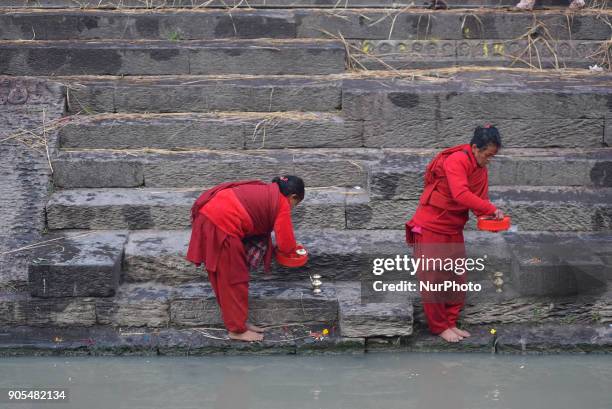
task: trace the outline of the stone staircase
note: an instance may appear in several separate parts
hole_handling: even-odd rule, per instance
[[[33,252],[23,292],[1,294],[2,326],[173,329],[216,327],[221,323],[214,296],[204,273],[183,260],[190,234],[189,208],[202,190],[223,181],[250,178],[269,179],[285,172],[303,177],[308,187],[305,201],[293,213],[298,238],[312,253],[307,267],[290,271],[276,266],[270,278],[255,273],[250,291],[252,319],[264,325],[300,325],[331,328],[334,340],[410,336],[423,322],[417,301],[392,299],[384,303],[360,303],[359,281],[371,279],[372,259],[408,254],[402,225],[416,209],[425,166],[439,148],[467,142],[476,124],[497,123],[506,147],[490,167],[491,198],[511,215],[520,232],[497,235],[470,230],[466,233],[468,253],[489,258],[486,272],[469,277],[486,288],[466,309],[464,323],[476,325],[527,323],[542,319],[555,323],[568,316],[579,322],[612,322],[612,310],[607,292],[588,302],[577,301],[576,279],[593,278],[606,289],[612,258],[612,157],[610,125],[612,93],[610,73],[589,73],[588,65],[608,63],[612,27],[606,2],[598,2],[597,8],[570,15],[555,0],[542,3],[546,10],[527,13],[499,10],[513,1],[449,1],[453,9],[433,12],[421,1],[408,8],[400,2],[347,1],[336,7],[336,1],[250,1],[248,8],[199,7],[190,1],[131,1],[13,0],[0,15],[0,76],[39,76],[63,87],[66,114],[53,129],[49,156],[54,188],[47,199],[45,240],[58,240]],[[556,253],[535,267],[525,250],[564,242],[581,255],[559,261]],[[312,295],[309,275],[323,274],[323,295]],[[496,294],[492,272],[504,271],[507,290]],[[533,70],[554,67],[572,70]]]

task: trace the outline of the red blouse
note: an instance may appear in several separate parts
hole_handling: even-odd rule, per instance
[[[232,188],[219,191],[216,196],[200,209],[200,213],[204,214],[210,220],[218,227],[227,233],[241,238],[241,239],[255,234],[251,218],[242,204],[238,199]],[[276,243],[279,250],[284,253],[290,253],[295,251],[297,247],[291,219],[291,208],[288,198],[280,193],[278,211],[274,225],[274,231],[276,239]]]
[[[435,181],[435,186],[426,203],[420,203],[410,223],[443,234],[456,234],[462,231],[469,216],[469,210],[473,211],[476,216],[494,214],[497,208],[489,201],[488,192],[488,176],[487,167],[479,167],[471,150],[460,150],[449,155],[440,165],[443,177]]]

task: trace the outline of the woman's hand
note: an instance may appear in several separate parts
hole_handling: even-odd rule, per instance
[[[494,217],[498,220],[500,220],[504,218],[505,216],[502,210],[498,209],[497,209],[494,214]]]

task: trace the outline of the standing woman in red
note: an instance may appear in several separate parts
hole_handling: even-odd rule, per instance
[[[491,203],[488,196],[488,174],[487,167],[491,159],[501,147],[501,136],[494,126],[488,125],[484,127],[476,127],[471,143],[453,147],[440,152],[428,165],[425,175],[425,186],[416,211],[412,219],[406,223],[406,242],[414,248],[413,258],[454,259],[465,258],[465,250],[463,230],[468,219],[470,210],[477,216],[493,216],[500,219],[505,215]],[[455,291],[426,291],[421,288],[421,298],[430,331],[449,342],[457,342],[471,334],[456,327],[456,323],[464,304],[465,292]],[[450,280],[462,285],[467,282],[467,273],[459,274],[430,267],[428,271],[423,268],[416,272],[420,285],[425,282],[440,283]]]
[[[223,321],[231,339],[246,341],[259,341],[263,339],[263,329],[247,322],[248,314],[248,303],[249,271],[257,269],[263,258],[265,270],[269,271],[273,252],[271,234],[274,230],[278,251],[288,254],[293,253],[297,248],[291,220],[291,209],[303,200],[305,192],[303,179],[295,176],[275,177],[270,184],[255,180],[224,183],[204,192],[196,201],[192,208],[192,232],[186,259],[198,266],[204,264],[222,314]]]

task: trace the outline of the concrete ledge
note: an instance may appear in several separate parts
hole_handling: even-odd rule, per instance
[[[207,75],[218,74],[277,75],[296,74],[309,75],[342,73],[345,68],[345,49],[341,42],[325,40],[239,40],[183,41],[179,42],[163,41],[112,41],[84,42],[68,41],[0,41],[0,58],[4,62],[0,66],[0,74],[53,76],[62,75],[143,75],[182,74]]]

